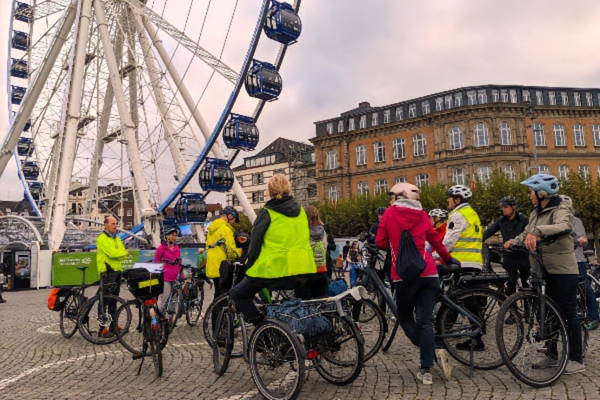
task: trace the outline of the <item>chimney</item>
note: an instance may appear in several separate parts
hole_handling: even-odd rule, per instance
[[[370,107],[370,103],[366,101],[361,102],[359,103],[359,107],[364,107],[362,106]]]

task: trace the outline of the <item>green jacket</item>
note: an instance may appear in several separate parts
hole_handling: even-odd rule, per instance
[[[98,237],[96,241],[97,253],[96,257],[97,261],[98,272],[101,274],[106,272],[105,262],[109,264],[114,271],[122,271],[122,260],[127,259],[129,255],[118,235],[113,236],[104,231]]]

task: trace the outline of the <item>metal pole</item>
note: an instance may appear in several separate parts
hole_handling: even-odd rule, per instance
[[[154,46],[166,67],[171,77],[177,86],[184,100],[194,119],[201,131],[204,137],[208,140],[212,133],[193,100],[182,79],[172,62],[167,53],[162,42],[159,38],[155,29],[147,19],[143,19],[143,23],[151,39]],[[240,203],[249,219],[253,223],[256,218],[256,213],[247,199],[246,195],[238,181],[234,178],[233,190]],[[220,140],[217,140],[211,150],[217,158],[226,159],[221,147]]]

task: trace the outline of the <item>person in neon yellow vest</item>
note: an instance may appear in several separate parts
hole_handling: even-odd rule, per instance
[[[248,265],[244,279],[230,290],[229,294],[237,309],[241,311],[247,321],[256,325],[265,318],[258,310],[252,300],[255,294],[264,288],[276,290],[288,290],[301,288],[317,271],[310,242],[310,227],[306,212],[291,195],[291,185],[285,175],[277,174],[272,177],[268,184],[268,192],[270,199],[258,213],[252,230],[250,247],[248,255]]]

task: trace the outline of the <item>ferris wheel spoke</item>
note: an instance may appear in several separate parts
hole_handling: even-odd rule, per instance
[[[190,38],[151,9],[140,2],[135,0],[125,0],[136,13],[149,19],[175,40],[192,52],[195,56],[199,58],[221,75],[234,84],[237,82],[239,74],[224,63],[219,59],[203,48],[195,41]]]
[[[36,20],[44,18],[61,11],[65,9],[68,5],[75,2],[75,0],[47,0],[39,3],[33,8],[32,13],[33,19]]]

